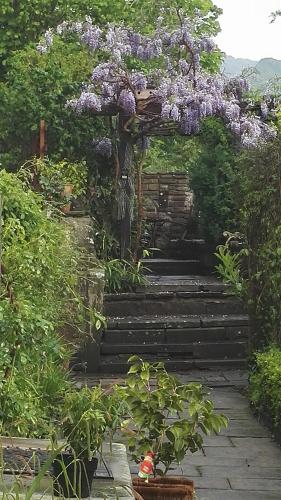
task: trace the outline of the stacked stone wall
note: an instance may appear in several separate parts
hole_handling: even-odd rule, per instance
[[[152,174],[144,174],[142,181],[144,212],[144,217],[146,221],[155,225],[155,243],[159,248],[163,249],[168,245],[169,241],[183,238],[191,222],[193,213],[193,194],[189,186],[189,181],[187,173],[154,173]]]

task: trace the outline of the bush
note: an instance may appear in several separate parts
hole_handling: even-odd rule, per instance
[[[69,357],[69,349],[64,346],[59,334],[60,327],[65,323],[75,321],[79,302],[74,293],[78,278],[78,267],[79,255],[74,251],[68,230],[59,220],[54,220],[46,211],[41,197],[25,187],[16,175],[0,171],[0,191],[3,201],[2,256],[0,295],[0,407],[1,421],[0,434],[7,434],[33,436],[44,436],[49,432],[52,421],[56,416],[57,401],[68,384],[63,368],[57,368],[66,363]]]
[[[248,251],[248,292],[253,334],[252,343],[256,349],[271,342],[281,343],[281,337],[281,208],[280,184],[281,172],[281,136],[274,141],[269,143],[265,146],[243,154],[239,163],[240,181],[240,194],[242,231],[246,236]]]
[[[281,347],[273,346],[264,352],[257,353],[255,358],[256,362],[253,372],[250,377],[250,398],[256,410],[263,416],[270,418],[275,428],[281,425]]]
[[[144,286],[148,283],[146,278],[144,274],[145,269],[141,261],[135,262],[126,261],[126,260],[113,259],[108,261],[104,262],[105,280],[105,291],[108,293],[113,293],[133,291],[139,286]]]
[[[238,217],[238,212],[236,208],[235,197],[236,170],[235,163],[235,151],[230,133],[219,119],[208,119],[203,123],[200,135],[200,150],[194,162],[189,166],[190,184],[195,196],[195,206],[200,216],[200,224],[204,238],[211,243],[220,243],[223,239],[224,230],[235,231],[238,227],[237,221]]]

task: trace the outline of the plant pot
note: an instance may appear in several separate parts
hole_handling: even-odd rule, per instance
[[[167,476],[163,477],[158,477],[150,479],[147,484],[143,479],[137,478],[133,479],[133,487],[136,492],[142,496],[144,500],[192,500],[194,496],[194,485],[193,481],[187,479],[180,476]]]
[[[73,191],[73,185],[69,183],[65,185],[64,189],[61,194],[61,198],[63,199],[67,197],[68,198],[72,195]],[[61,210],[64,214],[68,214],[70,212],[71,208],[71,202],[70,202],[68,203],[67,203],[60,208]]]
[[[76,459],[72,454],[62,453],[56,458],[53,463],[54,489],[54,496],[63,496],[66,498],[72,498],[76,497],[81,498],[90,497],[92,482],[98,463],[98,459],[94,457],[91,461],[85,458],[81,459]]]

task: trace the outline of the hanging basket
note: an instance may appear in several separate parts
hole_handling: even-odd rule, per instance
[[[143,480],[139,478],[133,478],[133,487],[136,492],[141,495],[144,500],[193,500],[194,496],[194,485],[193,481],[187,479],[180,476],[168,476],[164,477],[160,477],[149,479],[149,482],[147,483]]]

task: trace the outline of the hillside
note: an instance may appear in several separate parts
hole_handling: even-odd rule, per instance
[[[265,58],[258,61],[254,61],[249,59],[235,58],[231,56],[226,56],[223,66],[223,70],[226,75],[231,76],[236,76],[241,74],[243,70],[251,68],[253,70],[253,74],[249,78],[252,86],[256,88],[263,89],[265,88],[268,81],[277,78],[281,78],[281,61],[271,58]]]

